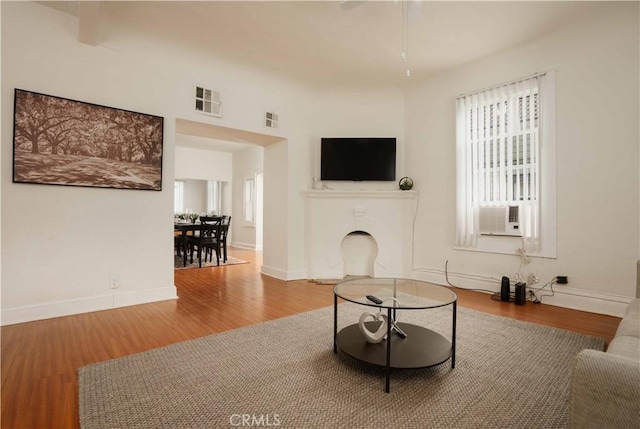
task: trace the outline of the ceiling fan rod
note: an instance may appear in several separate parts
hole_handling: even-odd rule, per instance
[[[407,4],[407,0],[402,0],[402,49],[401,56],[402,60],[406,61],[406,76],[410,78],[409,55],[409,16]]]

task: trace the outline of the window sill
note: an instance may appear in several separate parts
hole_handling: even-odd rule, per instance
[[[523,242],[521,237],[507,236],[480,236],[478,239],[478,245],[475,247],[452,246],[454,250],[469,251],[474,252],[498,254],[513,255],[519,256],[520,254],[518,250],[523,247]],[[543,247],[541,251],[534,253],[527,253],[527,256],[538,258],[557,259],[555,247],[548,249]]]

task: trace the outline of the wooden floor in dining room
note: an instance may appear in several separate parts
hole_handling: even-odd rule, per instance
[[[1,425],[2,429],[33,428],[79,428],[77,369],[85,365],[144,351],[174,343],[287,316],[333,304],[333,286],[304,280],[285,282],[259,274],[261,254],[250,251],[231,249],[229,255],[251,262],[246,264],[197,269],[175,270],[175,280],[180,299],[1,327]],[[461,306],[493,314],[556,327],[605,338],[607,342],[612,339],[620,319],[613,317],[550,306],[529,303],[521,306],[491,300],[488,294],[457,289]],[[332,335],[332,328],[327,326],[327,335]]]

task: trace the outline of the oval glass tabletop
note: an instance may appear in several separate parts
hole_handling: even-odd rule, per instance
[[[345,300],[363,305],[385,308],[414,309],[422,309],[439,307],[451,304],[457,300],[457,294],[445,286],[417,280],[389,278],[359,278],[342,281],[335,285],[334,290],[335,295]],[[383,301],[379,304],[369,299],[369,295]]]

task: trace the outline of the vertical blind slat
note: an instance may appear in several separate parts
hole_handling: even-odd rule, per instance
[[[478,159],[479,157],[479,146],[477,137],[476,139],[477,134],[473,128],[477,128],[478,119],[477,108],[477,95],[474,95],[471,100],[471,125],[469,126],[470,136],[470,141],[472,145],[472,174],[471,174],[473,182],[472,195],[472,200],[475,204],[479,204],[479,177],[478,173],[479,163]]]
[[[501,156],[500,167],[500,199],[501,203],[506,204],[508,200],[507,191],[508,178],[506,175],[506,169],[507,153],[506,155],[507,140],[506,123],[505,88],[501,87],[499,90],[499,110],[500,138],[499,138],[501,150],[500,151]]]
[[[516,167],[515,188],[516,190],[515,197],[517,201],[522,201],[522,194],[521,179],[522,169],[520,160],[522,156],[521,144],[523,129],[521,119],[523,115],[522,112],[522,103],[520,103],[519,96],[516,95],[516,100],[517,112],[514,120],[516,123]],[[522,91],[520,82],[516,82],[516,94],[520,94]]]
[[[484,194],[483,198],[485,202],[490,200],[490,173],[489,169],[490,155],[488,142],[489,138],[488,117],[489,119],[489,107],[487,103],[487,95],[486,92],[481,94],[482,102],[482,112],[483,118],[482,125],[483,123],[482,137],[484,153],[483,165],[484,171]]]
[[[493,153],[492,154],[492,202],[499,202],[499,193],[498,174],[499,166],[498,151],[497,128],[496,118],[497,112],[496,90],[494,89],[492,92],[491,108],[492,106],[491,115],[491,137]]]
[[[523,83],[523,89],[522,118],[521,117],[522,125],[522,137],[523,143],[522,154],[523,158],[522,165],[522,199],[525,203],[529,200],[528,183],[530,161],[529,157],[530,135],[529,131],[530,127],[528,112],[530,111],[530,93],[529,89],[530,80]]]
[[[475,224],[473,217],[473,204],[468,204],[467,201],[477,201],[477,197],[474,192],[475,183],[472,172],[473,170],[473,151],[467,151],[465,159],[466,184],[468,192],[466,196],[464,218],[466,223],[465,234],[462,241],[467,245],[472,245],[472,242],[475,236],[473,229]],[[471,104],[469,100],[465,100],[464,109],[466,119],[463,125],[466,125],[470,123],[472,117]],[[465,131],[469,132],[467,139],[472,142],[471,128],[465,126]]]

